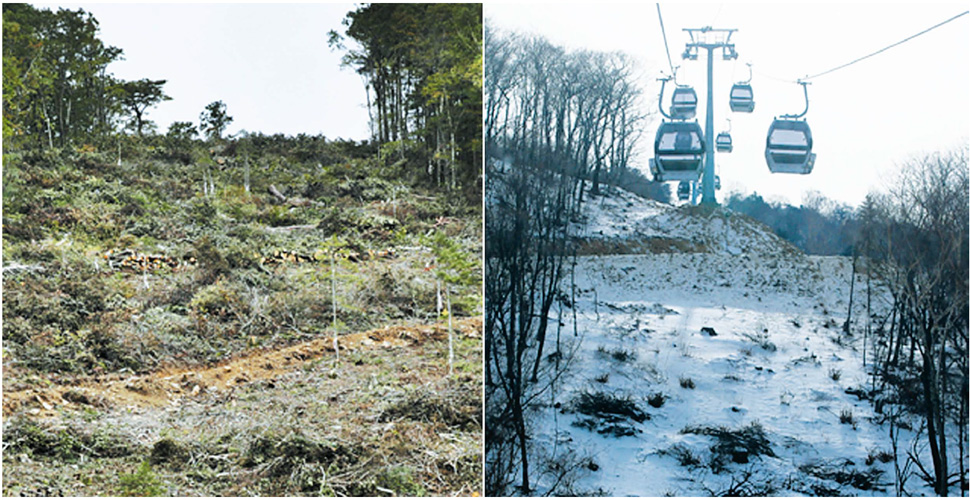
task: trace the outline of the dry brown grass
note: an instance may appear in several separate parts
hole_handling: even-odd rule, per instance
[[[651,237],[637,240],[633,239],[627,240],[610,240],[594,239],[579,241],[577,248],[577,254],[581,256],[598,255],[656,254],[669,253],[704,253],[709,250],[704,243],[690,241],[676,238],[658,237]]]
[[[122,401],[103,395],[98,408],[84,403],[93,399],[88,388],[74,388],[69,398],[43,398],[50,411],[35,398],[24,398],[24,404],[5,415],[5,440],[10,425],[18,425],[43,453],[16,451],[4,454],[4,495],[118,495],[117,478],[137,471],[145,461],[168,495],[201,496],[387,495],[389,490],[399,495],[469,496],[481,490],[481,318],[459,321],[455,374],[449,375],[446,361],[447,341],[443,328],[393,328],[356,335],[353,349],[348,336],[338,364],[326,349],[316,355],[304,344],[272,353],[275,357],[253,357],[193,373],[185,378],[190,387],[201,386],[194,396],[191,388],[142,405],[138,403],[167,384],[182,385],[182,377],[131,378],[124,385],[133,396]],[[88,453],[92,439],[60,432],[59,428],[88,429],[83,436],[127,436],[126,453],[115,456]],[[53,426],[36,426],[42,414],[49,422],[64,422]],[[64,448],[72,460],[57,454]]]

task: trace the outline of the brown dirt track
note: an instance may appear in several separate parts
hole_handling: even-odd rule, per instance
[[[205,394],[222,393],[233,390],[237,386],[261,380],[271,380],[304,364],[333,354],[333,338],[328,336],[276,350],[256,351],[212,366],[200,367],[172,367],[141,375],[116,375],[97,377],[82,377],[72,383],[3,393],[3,412],[4,418],[21,410],[34,417],[55,416],[59,407],[97,406],[102,407],[160,407]],[[415,326],[393,326],[337,337],[340,354],[419,345],[430,339],[441,339],[447,337],[447,324]],[[473,338],[481,338],[483,325],[481,317],[455,319],[454,326],[455,334]]]

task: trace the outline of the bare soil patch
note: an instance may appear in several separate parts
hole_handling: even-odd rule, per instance
[[[270,380],[310,362],[333,354],[333,337],[316,339],[281,349],[254,352],[208,367],[171,367],[144,375],[115,375],[91,378],[80,377],[72,383],[3,393],[3,416],[8,416],[20,410],[37,417],[56,415],[58,408],[103,407],[159,407],[207,393],[227,391],[234,387],[258,381]],[[341,354],[399,348],[421,344],[430,339],[441,339],[447,336],[447,326],[443,324],[416,326],[392,326],[338,337],[338,347]],[[457,335],[481,338],[482,317],[457,319],[453,325]]]

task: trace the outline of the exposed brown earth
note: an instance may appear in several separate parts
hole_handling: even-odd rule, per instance
[[[59,408],[75,408],[84,406],[107,407],[161,407],[201,395],[231,391],[237,386],[257,381],[270,381],[309,362],[334,354],[333,337],[325,337],[275,350],[257,351],[207,367],[169,367],[144,375],[115,375],[96,377],[79,377],[74,383],[3,392],[3,416],[7,417],[19,410],[25,410],[26,414],[37,417],[54,416]],[[339,354],[414,346],[429,340],[439,340],[447,337],[447,323],[433,325],[411,326],[392,326],[338,337]],[[481,316],[454,320],[453,327],[456,334],[471,338],[481,338],[483,325]]]

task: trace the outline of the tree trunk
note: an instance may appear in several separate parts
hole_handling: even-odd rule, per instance
[[[854,250],[853,252],[852,267],[850,279],[850,294],[848,306],[847,318],[843,325],[843,332],[847,335],[851,335],[850,330],[850,324],[851,320],[854,291],[854,286],[856,270],[857,258]]]
[[[924,393],[924,412],[927,428],[927,433],[935,474],[934,491],[941,496],[946,496],[946,477],[939,476],[945,468],[942,463],[938,439],[940,430],[937,429],[936,400],[938,396],[934,386],[934,361],[932,355],[930,334],[927,330],[925,334],[925,346],[922,358],[923,366],[920,376]]]

